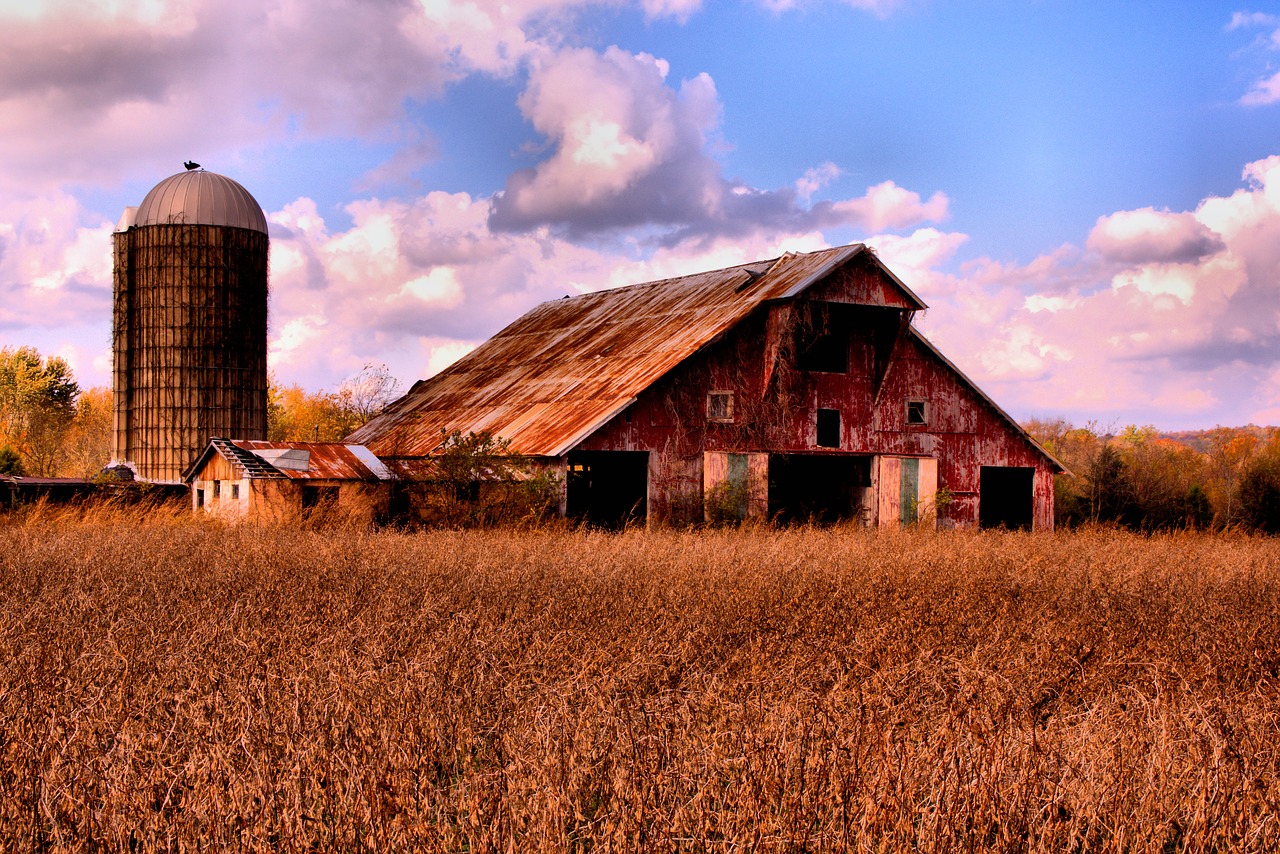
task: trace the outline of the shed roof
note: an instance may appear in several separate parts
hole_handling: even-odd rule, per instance
[[[549,301],[539,305],[442,372],[416,384],[382,414],[348,436],[387,458],[428,456],[440,445],[442,431],[487,432],[510,440],[513,453],[559,457],[632,403],[643,390],[768,301],[795,298],[857,256],[869,260],[886,279],[895,304],[913,311],[927,306],[861,243],[802,254],[794,254],[706,272]]]
[[[359,444],[300,442],[276,442],[257,440],[233,440],[213,438],[202,454],[183,474],[183,481],[190,482],[214,454],[219,454],[247,479],[356,480],[370,482],[395,479],[395,475],[367,448]]]

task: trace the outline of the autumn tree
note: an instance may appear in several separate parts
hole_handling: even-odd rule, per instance
[[[1106,441],[1099,435],[1096,423],[1091,421],[1082,427],[1076,427],[1062,419],[1028,421],[1024,428],[1066,467],[1067,473],[1059,475],[1055,480],[1055,524],[1067,526],[1078,525],[1091,519],[1093,503],[1089,494],[1090,482],[1088,478]]]
[[[64,438],[59,469],[60,474],[73,477],[90,478],[100,473],[110,460],[112,449],[112,390],[105,386],[96,386],[81,392],[77,398],[74,418]]]
[[[1280,534],[1280,433],[1275,433],[1267,443],[1250,458],[1241,471],[1236,490],[1235,505],[1241,521],[1253,529],[1272,534]]]
[[[1230,428],[1218,427],[1208,432],[1208,460],[1209,478],[1207,489],[1215,514],[1215,526],[1230,527],[1242,521],[1238,503],[1241,478],[1262,442],[1255,432]]]
[[[58,469],[63,441],[75,418],[75,409],[79,388],[65,359],[57,356],[43,357],[34,347],[0,348],[0,445],[9,446],[17,452],[27,473],[33,476],[53,476]]]
[[[309,392],[297,385],[281,386],[272,381],[269,388],[268,411],[268,438],[273,441],[338,442],[378,414],[394,397],[399,385],[386,366],[370,363],[355,375],[345,381],[333,392]]]
[[[1210,527],[1215,516],[1210,490],[1214,475],[1208,455],[1182,443],[1162,437],[1154,427],[1129,425],[1117,435],[1101,435],[1094,421],[1080,428],[1060,419],[1028,422],[1025,429],[1066,466],[1070,474],[1059,475],[1055,482],[1055,514],[1058,525],[1069,526],[1089,522],[1113,522],[1145,530],[1190,527]]]

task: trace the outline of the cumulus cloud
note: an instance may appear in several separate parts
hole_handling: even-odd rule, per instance
[[[518,231],[544,226],[560,227],[573,237],[643,226],[665,227],[664,243],[773,228],[794,232],[847,225],[870,230],[908,227],[946,217],[948,200],[941,192],[923,202],[919,194],[887,181],[870,188],[864,197],[807,204],[811,196],[840,173],[830,162],[809,170],[791,186],[768,191],[726,178],[708,149],[722,112],[712,79],[703,73],[672,88],[667,82],[669,69],[664,60],[611,47],[601,53],[586,49],[566,50],[543,56],[535,65],[518,104],[535,129],[550,141],[551,155],[533,167],[514,173],[493,200],[490,224],[495,231]]]
[[[1172,213],[1147,207],[1137,210],[1119,212],[1099,218],[1087,241],[1088,248],[1099,253],[1109,260],[1132,264],[1192,262],[1222,250],[1224,246],[1222,239],[1191,213]]]
[[[1146,412],[1145,421],[1216,422],[1225,408],[1255,414],[1269,412],[1265,389],[1280,363],[1280,156],[1251,163],[1242,171],[1243,186],[1229,196],[1207,198],[1192,211],[1127,210],[1101,217],[1086,241],[1088,252],[1064,246],[1025,265],[1006,265],[983,259],[965,263],[957,273],[938,272],[938,260],[928,261],[915,284],[932,307],[924,321],[929,334],[981,384],[1008,407],[1021,412],[1059,413],[1112,418],[1117,410]],[[881,253],[892,266],[890,251]]]
[[[37,181],[112,183],[127,166],[173,161],[173,152],[239,149],[292,134],[382,137],[403,115],[406,102],[433,97],[456,73],[449,43],[420,37],[411,24],[423,18],[406,2],[363,3],[356,0],[280,0],[271,4],[230,4],[209,0],[164,4],[165,15],[151,15],[148,4],[55,4],[37,19],[0,12],[0,159],[21,169],[6,169],[6,183],[30,187]]]

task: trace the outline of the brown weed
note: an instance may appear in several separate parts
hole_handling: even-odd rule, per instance
[[[592,533],[557,531],[404,533],[216,526],[162,513],[140,520],[106,512],[79,516],[52,512],[0,528],[0,841],[4,850],[487,851],[1096,851],[1265,850],[1280,832],[1280,544],[1267,538],[1196,535],[1145,537],[1102,529],[1055,535],[829,530]]]

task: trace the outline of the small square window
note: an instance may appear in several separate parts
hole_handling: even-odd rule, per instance
[[[732,423],[734,418],[734,397],[733,392],[725,391],[713,391],[708,394],[707,403],[707,417],[710,422]]]
[[[928,410],[926,401],[920,400],[908,400],[906,403],[906,423],[909,425],[924,425],[928,424]]]
[[[840,448],[840,410],[828,409],[818,409],[816,424],[816,443],[818,447]]]

